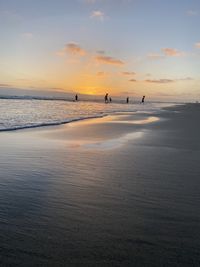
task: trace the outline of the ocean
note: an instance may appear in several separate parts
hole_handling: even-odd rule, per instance
[[[40,100],[32,99],[34,100],[26,99],[0,99],[0,131],[16,130],[20,129],[38,127],[54,125],[57,125],[90,118],[101,117],[118,112],[152,112],[157,110],[164,106],[170,105],[172,104],[160,103],[146,103],[145,105],[135,104],[110,103],[108,104],[96,102],[90,102],[84,101],[76,102],[60,100]]]

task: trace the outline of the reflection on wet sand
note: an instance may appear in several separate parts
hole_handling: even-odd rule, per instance
[[[55,132],[51,132],[51,137],[60,139],[67,146],[71,148],[96,149],[100,150],[105,149],[113,149],[118,148],[127,143],[128,141],[140,138],[143,136],[144,130],[144,126],[151,123],[155,122],[159,120],[159,118],[154,116],[149,116],[146,114],[139,115],[134,113],[130,113],[112,115],[101,118],[90,119],[69,124],[65,126],[55,130]]]
[[[115,123],[121,123],[136,124],[145,124],[155,122],[159,120],[159,118],[154,116],[153,116],[143,119],[130,120],[126,120],[112,121]]]

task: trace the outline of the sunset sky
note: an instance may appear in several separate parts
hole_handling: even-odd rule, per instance
[[[194,0],[70,0],[0,0],[0,32],[1,36],[0,49],[0,89],[12,88],[16,91],[21,88],[29,90],[60,92],[75,92],[87,94],[103,94],[107,91],[113,95],[130,96],[135,97],[145,94],[155,99],[166,99],[200,100],[200,0]]]

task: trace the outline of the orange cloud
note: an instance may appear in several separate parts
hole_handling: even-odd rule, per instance
[[[197,48],[200,48],[200,42],[199,42],[195,44],[196,49]]]
[[[121,72],[122,75],[127,76],[135,75],[137,73],[133,72],[123,71],[125,72]]]
[[[12,86],[10,84],[6,84],[2,83],[1,82],[0,87],[7,87]]]
[[[86,51],[83,49],[77,44],[73,43],[70,43],[66,45],[65,48],[66,52],[67,52],[74,55],[78,55],[82,56],[86,54]]]
[[[175,57],[182,56],[183,54],[183,52],[177,50],[172,48],[163,48],[162,51],[166,56]]]
[[[73,43],[70,43],[66,44],[64,48],[56,53],[56,54],[60,56],[65,56],[63,55],[69,54],[77,56],[84,56],[86,53],[87,52],[78,45],[79,44]]]
[[[106,74],[106,72],[100,71],[101,72],[97,72],[97,76],[105,76]]]
[[[137,82],[137,80],[135,79],[131,79],[128,81],[133,82]]]
[[[126,64],[122,61],[118,59],[116,59],[112,57],[100,55],[99,55],[95,57],[95,59],[98,63],[105,64],[110,64],[118,66],[120,66]]]
[[[162,48],[161,50],[163,54],[157,53],[150,53],[148,54],[148,58],[153,59],[161,59],[167,57],[177,57],[184,56],[184,52],[178,50],[173,48]]]

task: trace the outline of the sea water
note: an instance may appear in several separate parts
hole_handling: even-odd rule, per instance
[[[73,121],[85,119],[89,118],[100,117],[119,112],[151,112],[155,111],[159,109],[163,106],[168,105],[165,103],[145,103],[145,105],[139,104],[108,103],[108,104],[96,102],[88,102],[84,101],[76,102],[60,100],[51,100],[9,99],[0,99],[0,131],[14,130],[26,128],[37,127],[52,125],[57,125]]]

